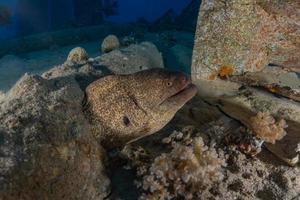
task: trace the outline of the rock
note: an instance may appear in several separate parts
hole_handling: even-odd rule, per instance
[[[156,47],[156,46],[149,42],[143,42],[140,44],[133,44],[128,47],[113,51],[102,55],[96,58],[98,64],[106,67],[114,73],[119,74],[128,74],[147,69],[154,68],[163,68],[164,66],[162,56]]]
[[[82,111],[82,101],[84,96],[84,92],[80,88],[73,76],[55,78],[48,80],[38,76],[24,75],[10,91],[6,95],[0,103],[0,148],[1,156],[0,163],[0,199],[66,199],[102,199],[108,195],[110,182],[105,174],[104,167],[104,152],[92,135],[90,127]]]
[[[0,102],[1,102],[3,98],[4,100],[5,94],[3,91],[0,91]]]
[[[299,17],[298,12],[300,4],[293,1],[268,2],[251,0],[235,1],[223,1],[219,0],[211,2],[204,0],[201,5],[192,60],[192,77],[195,84],[199,87],[200,95],[209,102],[218,105],[222,111],[249,127],[249,119],[259,112],[266,112],[278,119],[283,119],[288,123],[287,135],[275,144],[266,144],[267,148],[290,165],[296,165],[299,159],[300,125],[300,120],[299,89],[299,79],[293,71],[298,71],[299,63],[299,27],[297,23]],[[267,66],[269,63],[273,67]],[[250,87],[259,87],[255,89]]]
[[[92,76],[96,76],[100,77],[103,76],[101,70],[95,70],[95,69],[92,65],[88,63],[80,65],[71,63],[64,63],[64,64],[54,67],[48,71],[42,74],[42,77],[48,79],[53,79],[59,77],[73,76],[80,75]]]
[[[268,91],[277,95],[278,95],[289,98],[295,101],[300,102],[300,88],[299,90],[300,80],[295,72],[288,72],[276,67],[267,67],[262,70],[263,71],[257,72],[248,72],[241,76],[236,76],[230,77],[230,80],[238,83],[245,84],[251,86],[257,87],[261,87]]]
[[[80,47],[75,47],[77,48],[72,49],[69,54],[67,58],[67,62],[68,61],[76,63],[79,63],[84,62],[88,60],[88,55],[86,51],[84,51],[86,50]]]
[[[215,79],[219,70],[223,66],[230,66],[233,70],[233,74],[241,74],[244,72],[254,72],[259,71],[269,63],[285,66],[290,68],[299,69],[300,63],[299,57],[300,47],[299,39],[300,35],[298,23],[300,19],[299,11],[300,7],[299,3],[295,1],[259,1],[249,0],[235,1],[231,0],[225,2],[221,0],[212,1],[204,0],[201,5],[196,34],[193,62],[192,68],[195,78],[202,79]]]
[[[101,47],[101,49],[103,53],[107,53],[114,50],[119,48],[120,46],[119,39],[114,35],[108,35],[103,41]]]
[[[131,45],[132,44],[136,44],[137,43],[136,39],[132,36],[125,36],[122,40],[121,44],[123,45],[121,46],[127,47]]]
[[[299,133],[300,127],[300,104],[292,101],[288,101],[284,99],[278,98],[266,92],[251,88],[247,88],[241,90],[239,94],[232,96],[218,98],[215,102],[223,112],[227,113],[230,116],[240,121],[248,127],[251,127],[251,117],[255,116],[257,112],[268,112],[273,116],[278,119],[283,119],[287,122],[288,128],[286,129],[287,135],[281,140],[276,142],[276,144],[266,144],[268,149],[270,150],[281,159],[293,166],[296,165],[299,160],[299,151],[300,137]]]

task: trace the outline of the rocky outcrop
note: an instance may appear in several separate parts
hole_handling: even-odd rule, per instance
[[[0,164],[0,199],[66,199],[102,199],[108,194],[110,181],[106,176],[104,170],[104,155],[103,151],[92,135],[90,127],[83,114],[82,109],[82,101],[84,97],[84,93],[74,76],[64,76],[51,79],[45,79],[39,76],[24,75],[18,82],[4,97],[0,99],[0,135],[1,139],[0,148],[1,155]]]
[[[117,50],[112,51],[108,53],[104,54],[99,57],[95,58],[99,65],[106,67],[114,73],[119,74],[128,74],[136,72],[141,70],[153,68],[163,68],[164,66],[162,56],[155,45],[149,42],[143,42],[140,44],[133,44],[128,47]]]
[[[233,68],[234,74],[240,74],[244,72],[252,72],[259,71],[268,64],[271,63],[298,70],[300,64],[299,55],[300,49],[299,36],[299,27],[297,23],[300,19],[299,13],[300,3],[293,1],[281,1],[271,2],[247,0],[239,1],[218,1],[204,1],[202,2],[198,21],[193,64],[193,69],[196,77],[206,79],[214,79],[222,66],[228,66]]]
[[[249,120],[260,112],[267,112],[277,119],[285,119],[288,127],[286,136],[275,144],[266,144],[267,148],[290,165],[295,165],[298,161],[300,138],[299,134],[300,126],[300,118],[299,89],[300,81],[295,72],[299,72],[300,60],[299,26],[297,23],[300,18],[299,12],[300,4],[294,1],[256,1],[252,0],[234,1],[210,1],[204,0],[201,5],[196,34],[192,65],[192,76],[194,81],[199,87],[202,97],[215,104],[229,115],[243,122],[247,127],[251,127]]]

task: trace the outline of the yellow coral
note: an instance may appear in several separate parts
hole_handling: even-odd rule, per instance
[[[277,121],[268,113],[263,112],[259,112],[256,116],[252,117],[251,116],[250,123],[250,127],[249,127],[254,133],[257,137],[267,142],[272,143],[274,144],[277,140],[281,140],[286,134],[285,128],[287,128],[287,124],[286,124],[285,120],[281,119]]]

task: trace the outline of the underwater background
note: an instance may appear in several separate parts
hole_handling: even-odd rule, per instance
[[[100,48],[102,40],[109,34],[114,34],[119,38],[121,43],[124,37],[133,39],[135,43],[146,41],[153,42],[162,54],[165,67],[169,69],[177,70],[189,73],[190,69],[194,35],[200,0],[148,0],[144,1],[136,0],[27,0],[0,0],[0,90],[8,90],[25,72],[36,74],[40,74],[53,66],[64,62],[70,50],[77,46],[81,46],[86,50],[90,57],[95,57],[101,54]]]

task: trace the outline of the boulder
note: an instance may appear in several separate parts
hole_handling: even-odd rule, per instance
[[[223,112],[240,121],[249,128],[250,118],[261,112],[269,113],[277,119],[284,119],[288,124],[287,135],[275,144],[266,144],[267,148],[290,165],[296,165],[299,159],[300,129],[299,79],[295,72],[299,72],[300,59],[299,27],[297,23],[300,19],[299,11],[300,3],[293,1],[259,1],[249,0],[235,1],[231,0],[226,2],[219,0],[213,1],[203,0],[201,6],[198,21],[192,61],[192,80],[198,85],[201,97],[218,106]]]
[[[103,150],[92,135],[90,126],[85,117],[82,111],[82,101],[84,97],[84,92],[81,88],[81,83],[75,73],[69,75],[56,73],[56,76],[48,76],[49,79],[43,78],[37,75],[33,76],[25,74],[16,84],[13,88],[0,98],[0,199],[12,200],[19,199],[103,199],[108,195],[110,182],[105,173],[104,166],[104,161],[105,155]]]
[[[158,50],[155,45],[149,42],[143,42],[139,44],[133,44],[128,47],[117,50],[112,51],[108,53],[102,55],[96,58],[97,64],[106,67],[114,73],[119,74],[128,74],[147,69],[154,68],[163,68],[164,66],[162,56]]]
[[[193,63],[193,72],[195,78],[210,79],[215,79],[219,71],[222,66],[227,66],[233,68],[233,74],[241,74],[244,72],[255,72],[260,70],[270,63],[281,65],[290,69],[299,71],[300,63],[300,43],[299,39],[300,35],[298,23],[300,19],[299,11],[300,5],[297,1],[261,1],[247,0],[237,1],[231,0],[225,2],[221,0],[212,1],[204,0],[201,5],[196,34]]]
[[[114,50],[119,48],[120,47],[120,43],[118,38],[114,35],[108,35],[103,41],[101,46],[101,50],[103,53],[107,53]]]
[[[79,63],[83,61],[86,61],[88,59],[88,55],[86,51],[84,51],[86,50],[80,47],[75,47],[77,48],[72,49],[69,54],[67,58],[67,61],[70,61],[75,63]]]

